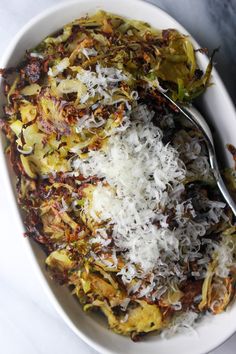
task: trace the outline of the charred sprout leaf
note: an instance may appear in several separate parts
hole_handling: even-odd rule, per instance
[[[231,190],[231,191],[235,192],[236,190],[236,171],[233,169],[229,168],[225,170],[224,174],[225,180],[226,178],[227,185]]]
[[[210,84],[211,74],[213,66],[213,60],[215,56],[215,55],[218,51],[218,49],[215,49],[212,54],[204,75],[201,78],[194,80],[191,82],[191,79],[190,81],[186,88],[189,96],[187,99],[188,100],[193,100],[205,91],[208,86],[209,88]]]
[[[107,318],[110,328],[117,333],[121,333],[129,336],[133,332],[140,333],[154,331],[160,329],[162,326],[162,316],[160,311],[157,305],[150,305],[144,301],[138,300],[136,301],[136,305],[127,312],[128,316],[127,320],[124,315],[118,316],[114,315],[112,309],[108,304],[98,300],[96,300],[90,305],[86,305],[85,310],[92,309],[90,308],[96,307],[100,308]]]

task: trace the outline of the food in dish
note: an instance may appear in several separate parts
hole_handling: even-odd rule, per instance
[[[125,19],[115,15],[100,12],[92,16],[76,20],[26,53],[25,57],[16,68],[1,70],[6,79],[5,88],[7,103],[1,125],[9,140],[8,153],[17,176],[18,199],[23,211],[27,234],[41,244],[47,253],[46,264],[52,276],[61,283],[70,286],[85,310],[100,310],[107,318],[110,328],[118,333],[131,336],[134,340],[151,331],[172,330],[194,322],[207,312],[216,314],[224,311],[234,296],[235,259],[234,250],[236,232],[231,212],[224,203],[215,183],[201,135],[160,94],[159,90],[167,90],[174,100],[190,102],[204,91],[210,83],[212,59],[204,74],[197,66],[194,49],[188,38],[174,30],[157,31],[144,23]],[[233,189],[235,174],[229,170],[227,175]]]

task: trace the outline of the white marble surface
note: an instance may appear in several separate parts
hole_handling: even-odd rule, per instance
[[[63,354],[68,352],[72,354],[97,354],[94,350],[89,347],[73,334],[58,315],[47,298],[33,271],[29,262],[21,238],[24,237],[17,232],[1,179],[0,171],[0,223],[1,227],[0,236],[1,241],[0,262],[0,354],[46,354],[51,353]],[[223,78],[231,94],[235,99],[235,84],[231,79],[235,74],[236,67],[233,63],[233,53],[230,47],[230,38],[223,42],[223,34],[229,36],[235,41],[233,37],[233,29],[235,25],[233,19],[236,15],[236,2],[227,0],[223,1],[217,0],[151,0],[164,8],[182,22],[196,37],[204,46],[208,45],[211,48],[220,45],[224,48],[224,55],[218,57],[218,64]],[[61,0],[0,0],[0,53],[5,49],[9,41],[19,28],[23,25],[33,16],[48,6],[59,2]],[[236,354],[236,334],[222,346],[212,353],[216,354]]]

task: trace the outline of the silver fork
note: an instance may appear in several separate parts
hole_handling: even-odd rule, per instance
[[[169,101],[189,120],[201,131],[205,140],[209,156],[209,161],[217,184],[220,191],[221,191],[222,195],[227,203],[231,209],[236,218],[236,204],[230,194],[221,176],[218,165],[216,155],[213,139],[209,126],[204,118],[197,109],[193,107],[181,106],[174,101],[164,92],[159,92]]]

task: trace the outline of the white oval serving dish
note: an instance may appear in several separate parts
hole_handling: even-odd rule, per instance
[[[67,289],[58,285],[49,278],[44,265],[45,256],[39,245],[27,238],[22,238],[46,292],[59,313],[71,329],[82,339],[99,352],[110,354],[141,354],[145,353],[152,354],[166,354],[170,353],[193,354],[202,354],[208,352],[222,343],[236,331],[236,304],[232,305],[226,312],[220,315],[208,317],[199,324],[195,334],[185,334],[177,335],[168,340],[152,335],[147,337],[144,342],[134,343],[128,338],[117,335],[110,331],[102,318],[96,315],[89,315],[83,312],[78,302]],[[175,28],[182,32],[188,34],[182,26],[166,13],[153,5],[137,0],[78,0],[65,2],[47,10],[30,21],[13,39],[0,63],[0,67],[7,67],[16,64],[24,54],[25,50],[33,47],[37,44],[46,36],[60,28],[65,24],[88,13],[94,12],[99,8],[118,14],[139,20],[143,20],[160,29],[169,28]],[[212,81],[216,84],[208,89],[201,100],[201,109],[209,118],[213,126],[219,133],[221,141],[216,141],[221,150],[226,143],[236,144],[235,128],[236,124],[236,113],[233,105],[221,80],[214,69]],[[0,168],[14,216],[14,221],[17,225],[20,238],[24,231],[24,227],[14,194],[14,188],[15,178],[4,156],[5,137],[1,136],[0,153]],[[208,58],[199,54],[199,62],[202,67],[206,67]],[[229,165],[232,161],[228,153],[224,150],[225,163]],[[1,103],[4,98],[1,92]],[[200,46],[193,40],[196,47]]]

